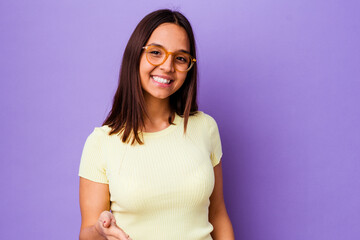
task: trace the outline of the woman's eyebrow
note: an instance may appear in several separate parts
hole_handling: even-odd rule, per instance
[[[152,44],[148,44],[148,46],[156,46],[161,47],[165,49],[165,47],[159,44],[155,43],[150,43]],[[183,52],[189,54],[191,53],[185,50],[181,49],[181,50],[176,51],[179,52]]]
[[[191,53],[185,50],[179,50],[179,52],[183,52],[189,54]]]

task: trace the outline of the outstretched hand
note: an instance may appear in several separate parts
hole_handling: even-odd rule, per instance
[[[103,211],[100,215],[98,220],[96,224],[95,225],[96,230],[98,231],[100,235],[104,237],[108,240],[132,240],[129,235],[124,232],[119,226],[117,226],[115,218],[111,212],[107,211]]]

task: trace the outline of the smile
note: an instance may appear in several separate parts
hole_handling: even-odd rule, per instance
[[[159,77],[160,76],[151,76],[152,79],[157,82],[163,84],[169,84],[173,81],[172,80]]]

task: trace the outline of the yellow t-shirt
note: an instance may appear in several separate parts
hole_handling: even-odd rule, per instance
[[[209,198],[214,188],[214,174],[213,167],[219,163],[222,155],[221,143],[217,124],[213,118],[203,112],[199,112],[189,118],[186,134],[184,135],[183,117],[175,115],[174,124],[161,131],[152,133],[143,133],[144,144],[133,146],[122,142],[119,135],[108,135],[110,129],[107,125],[94,130],[87,139],[83,150],[79,172],[79,176],[100,183],[109,184],[111,210],[115,217],[118,225],[135,240],[205,240],[212,239],[210,235],[213,229],[208,219]]]

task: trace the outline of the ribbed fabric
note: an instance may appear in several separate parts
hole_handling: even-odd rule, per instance
[[[87,139],[84,147],[79,170],[79,176],[96,182],[109,184],[111,209],[116,219],[117,224],[135,240],[207,240],[212,239],[210,235],[213,228],[208,219],[209,198],[214,188],[214,176],[213,167],[219,163],[222,155],[220,138],[217,124],[213,118],[199,111],[195,116],[190,116],[186,133],[184,136],[183,119],[176,114],[174,124],[161,131],[153,133],[143,133],[144,144],[132,146],[123,143],[118,135],[108,135],[110,128],[106,126],[96,128]]]

